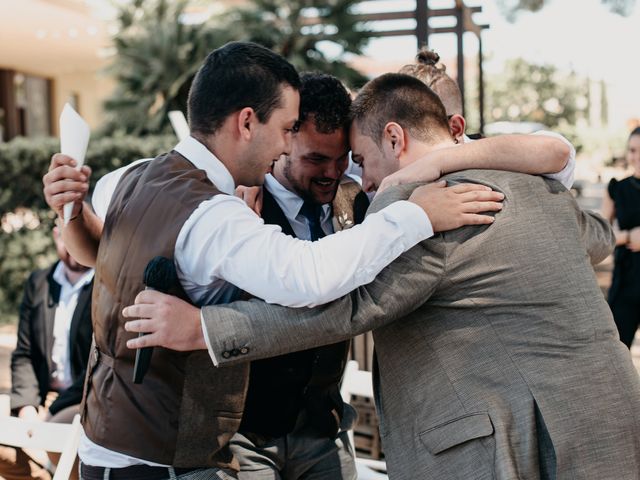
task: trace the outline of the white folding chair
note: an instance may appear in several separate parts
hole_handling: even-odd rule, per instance
[[[0,444],[12,446],[24,449],[37,449],[62,454],[56,468],[53,480],[68,480],[73,468],[78,448],[81,431],[80,416],[76,415],[71,424],[63,424],[33,421],[25,420],[7,415],[5,399],[1,399],[0,404],[6,412],[0,412]],[[5,395],[0,395],[0,397],[8,397]]]
[[[371,372],[359,370],[358,362],[352,360],[347,363],[342,381],[341,392],[341,396],[345,402],[350,403],[352,399],[352,395],[360,396],[373,399],[374,397]],[[353,430],[349,430],[349,437],[353,448],[359,480],[376,480],[388,479],[386,472],[386,462],[372,459],[358,458],[355,452],[355,446]]]

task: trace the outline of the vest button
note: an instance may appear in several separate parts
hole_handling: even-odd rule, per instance
[[[240,353],[244,355],[245,355],[249,352],[249,348],[247,347],[243,347],[240,349]]]
[[[230,358],[231,354],[229,351],[225,351],[222,353],[222,357],[226,359]]]
[[[232,350],[231,353],[232,356],[238,356],[240,354],[240,350],[236,348]]]

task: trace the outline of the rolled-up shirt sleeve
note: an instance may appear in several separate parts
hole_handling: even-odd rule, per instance
[[[558,133],[549,131],[542,130],[532,133],[535,135],[543,135],[559,139],[569,146],[570,148],[569,154],[565,166],[561,171],[554,173],[548,173],[541,175],[545,177],[556,180],[563,184],[567,189],[571,189],[574,182],[576,162],[576,152],[575,148],[568,139]]]

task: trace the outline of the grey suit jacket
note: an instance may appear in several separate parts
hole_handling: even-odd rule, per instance
[[[213,350],[224,365],[335,342],[373,328],[378,366],[374,378],[381,433],[391,479],[402,479],[636,479],[640,478],[640,382],[627,349],[620,341],[608,307],[597,284],[591,264],[603,260],[613,248],[614,239],[608,224],[599,216],[581,211],[572,197],[559,183],[532,176],[503,172],[473,170],[448,176],[450,182],[469,181],[488,185],[505,194],[504,208],[492,226],[462,228],[432,237],[398,258],[371,283],[336,301],[314,309],[289,309],[252,300],[203,310]],[[378,210],[391,202],[409,197],[413,186],[393,188],[374,201],[370,211]],[[248,354],[234,357],[222,354],[238,348]]]

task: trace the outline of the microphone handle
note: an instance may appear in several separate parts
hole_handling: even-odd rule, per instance
[[[136,350],[135,362],[134,366],[133,375],[133,380],[134,384],[141,384],[145,375],[147,372],[150,364],[151,358],[153,351],[153,347],[144,347]],[[138,339],[148,333],[142,332],[138,332]],[[145,290],[156,290],[153,288],[149,287],[145,287]]]

